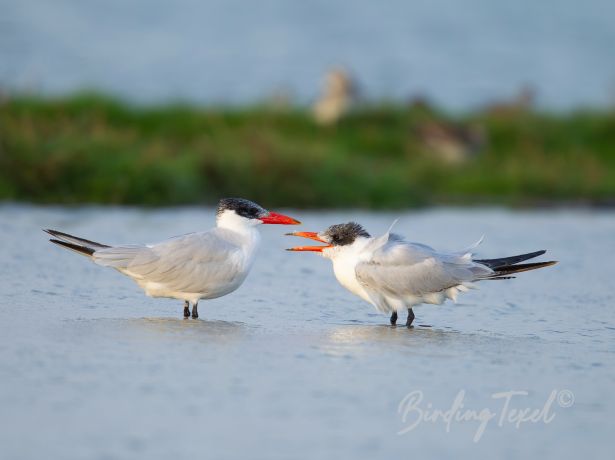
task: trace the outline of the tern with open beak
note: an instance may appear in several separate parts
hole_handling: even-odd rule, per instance
[[[198,300],[217,298],[235,291],[244,281],[251,268],[260,238],[257,226],[263,224],[297,225],[301,222],[287,216],[269,211],[248,200],[239,198],[226,198],[219,201],[216,217],[216,227],[208,231],[192,233],[171,238],[156,244],[127,244],[110,246],[50,229],[44,230],[53,236],[51,242],[86,256],[99,265],[114,268],[133,279],[149,296],[173,298],[184,300],[184,317],[190,316],[190,302],[192,306],[192,318],[198,318]]]
[[[335,275],[342,286],[371,304],[380,312],[390,314],[390,323],[395,326],[399,312],[408,311],[406,326],[410,327],[415,317],[412,307],[422,304],[442,304],[447,298],[455,301],[459,292],[469,290],[474,282],[484,280],[498,280],[514,278],[512,274],[553,265],[555,261],[531,263],[519,263],[545,254],[545,250],[514,256],[495,259],[474,259],[471,252],[480,242],[464,251],[449,253],[440,252],[423,244],[407,242],[401,236],[388,232],[379,237],[373,237],[359,224],[352,222],[331,226],[321,233],[311,232],[296,232],[288,234],[318,241],[325,244],[317,246],[297,246],[287,250],[292,251],[308,251],[317,252],[332,261]]]

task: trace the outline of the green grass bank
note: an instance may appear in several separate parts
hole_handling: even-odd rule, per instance
[[[246,196],[267,206],[396,208],[434,204],[501,204],[519,206],[547,203],[572,202],[595,204],[615,202],[615,112],[578,111],[562,114],[513,111],[501,113],[485,112],[454,116],[424,107],[389,105],[359,107],[333,126],[320,126],[313,121],[309,110],[292,108],[282,110],[265,107],[224,108],[171,105],[156,107],[137,107],[98,95],[80,95],[58,99],[14,95],[0,102],[0,199],[44,203],[95,203],[161,205],[215,203],[222,196]],[[463,161],[447,161],[442,158],[442,135],[478,126],[482,136],[479,147]],[[463,141],[452,138],[443,142],[464,151]]]

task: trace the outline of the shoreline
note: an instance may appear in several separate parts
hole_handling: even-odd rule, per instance
[[[493,112],[486,110],[452,116],[434,107],[421,105],[366,105],[349,112],[336,123],[325,127],[315,122],[310,111],[300,107],[201,107],[175,104],[141,108],[98,94],[79,94],[61,98],[13,95],[0,102],[0,200],[32,203],[164,206],[214,204],[220,196],[247,196],[275,207],[311,209],[359,208],[366,209],[419,209],[431,206],[501,206],[515,208],[538,208],[564,206],[599,208],[615,208],[615,110],[581,110],[557,114],[515,108]]]

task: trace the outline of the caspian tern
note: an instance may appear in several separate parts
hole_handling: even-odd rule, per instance
[[[415,317],[412,308],[420,304],[442,304],[447,298],[456,301],[458,293],[473,287],[472,282],[483,280],[497,280],[513,278],[512,274],[553,265],[556,261],[520,264],[524,261],[545,254],[544,250],[515,256],[496,259],[473,259],[471,250],[481,242],[463,251],[449,253],[439,252],[423,244],[407,242],[401,236],[388,232],[377,238],[373,237],[359,224],[352,222],[331,226],[321,233],[311,232],[294,232],[287,235],[303,237],[322,242],[325,246],[298,246],[287,250],[292,251],[315,251],[332,261],[335,276],[342,286],[371,304],[380,312],[390,314],[390,323],[396,325],[398,313],[408,310],[406,326],[410,327]]]
[[[184,317],[190,316],[190,303],[192,303],[192,318],[198,318],[198,302],[202,299],[213,299],[233,292],[242,284],[251,268],[260,238],[256,225],[269,224],[295,225],[301,222],[287,216],[269,211],[248,200],[239,198],[226,198],[219,201],[216,216],[216,227],[208,231],[191,233],[171,238],[155,244],[131,244],[110,246],[50,229],[43,230],[54,237],[51,242],[86,256],[99,265],[114,268],[133,279],[145,292],[148,296],[180,299],[184,301]]]

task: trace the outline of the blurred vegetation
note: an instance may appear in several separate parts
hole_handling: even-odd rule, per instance
[[[318,207],[403,207],[431,204],[501,203],[515,206],[566,201],[590,203],[612,203],[615,196],[615,112],[579,111],[562,115],[522,111],[500,114],[485,112],[455,117],[424,106],[381,105],[358,108],[333,126],[325,127],[314,124],[309,110],[293,108],[282,110],[265,107],[231,108],[199,108],[186,105],[169,105],[162,107],[136,107],[98,95],[85,94],[57,100],[17,95],[0,101],[0,199],[21,200],[45,203],[108,203],[162,205],[215,202],[222,196],[244,196],[269,206]],[[415,134],[424,122],[450,123],[457,126],[480,125],[488,139],[481,152],[460,163],[447,163],[434,154]]]

